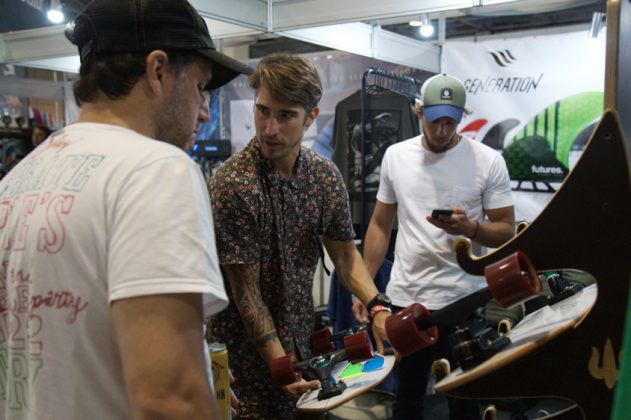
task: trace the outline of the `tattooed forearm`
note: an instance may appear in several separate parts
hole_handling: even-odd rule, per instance
[[[278,338],[273,320],[269,311],[262,298],[260,291],[260,264],[240,264],[238,265],[227,265],[223,266],[224,272],[228,280],[231,287],[232,296],[236,305],[247,333],[254,344],[258,347],[264,346],[270,341],[278,340]]]
[[[254,339],[254,344],[257,348],[261,348],[266,346],[269,342],[277,342],[278,340],[278,336],[276,331],[274,329],[274,331],[264,335],[255,340]]]

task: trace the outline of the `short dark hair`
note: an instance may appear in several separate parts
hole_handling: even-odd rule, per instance
[[[302,57],[281,53],[275,53],[262,58],[257,65],[254,71],[248,78],[250,86],[258,92],[261,86],[265,86],[272,95],[304,107],[308,115],[318,104],[322,95],[322,84],[317,69],[310,61]]]
[[[74,83],[73,90],[76,102],[78,106],[85,102],[91,102],[95,100],[99,91],[105,94],[109,99],[114,100],[127,96],[138,81],[146,72],[146,54],[132,53],[102,53],[100,54],[93,54],[81,64],[78,80]],[[169,58],[168,66],[179,75],[183,71],[184,67],[192,62],[197,57],[197,53],[179,52],[166,52]]]

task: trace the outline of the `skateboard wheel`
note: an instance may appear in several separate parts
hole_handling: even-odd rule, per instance
[[[484,272],[490,292],[496,300],[504,307],[509,307],[519,302],[535,295],[541,292],[541,282],[531,262],[525,253],[518,251],[496,262],[485,267]]]
[[[507,318],[503,318],[505,319],[500,320],[498,324],[497,329],[498,334],[503,335],[508,333],[513,327],[513,321]]]
[[[343,337],[345,351],[348,358],[351,363],[355,363],[360,361],[367,360],[374,358],[374,355],[371,342],[367,331],[363,330],[353,335]]]
[[[434,360],[431,366],[431,376],[435,384],[436,383],[443,379],[450,374],[451,370],[451,366],[449,360],[444,358],[440,358],[442,359]]]
[[[415,303],[394,314],[386,319],[386,330],[389,342],[401,355],[406,356],[435,343],[438,339],[438,328],[433,326],[425,330],[419,330],[416,324],[429,315],[429,310],[419,303]]]
[[[332,336],[330,331],[328,328],[324,328],[315,332],[311,335],[310,340],[311,347],[315,354],[324,354],[335,350],[335,346],[332,340]]]
[[[282,387],[294,383],[300,379],[300,374],[294,371],[292,361],[292,354],[271,360],[270,366],[272,381],[275,385]]]
[[[483,413],[483,420],[497,420],[497,410],[495,406],[496,405],[488,405],[485,409]]]

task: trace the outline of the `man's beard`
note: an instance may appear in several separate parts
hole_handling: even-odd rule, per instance
[[[156,139],[173,145],[186,151],[186,146],[190,144],[193,134],[187,126],[186,122],[191,120],[186,107],[188,99],[186,95],[182,80],[178,78],[172,97],[156,114],[154,118],[155,134]]]

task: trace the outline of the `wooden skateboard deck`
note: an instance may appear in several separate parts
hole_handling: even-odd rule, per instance
[[[573,326],[548,337],[544,344],[531,346],[505,365],[468,379],[447,391],[450,395],[477,399],[528,398],[555,397],[572,401],[578,405],[580,414],[574,413],[574,418],[600,419],[609,418],[613,401],[614,389],[619,373],[625,317],[628,305],[631,264],[631,194],[628,166],[620,122],[615,111],[607,110],[601,119],[580,159],[559,190],[539,216],[513,239],[492,253],[478,258],[471,254],[469,240],[457,240],[455,246],[460,266],[469,273],[481,275],[485,267],[519,250],[527,254],[537,270],[555,271],[571,268],[588,272],[596,278],[598,291],[595,302],[589,313]]]
[[[631,82],[627,76],[628,70],[631,65],[631,51],[629,47],[631,40],[631,2],[627,0],[609,0],[607,4],[607,52],[605,94],[605,107],[616,109],[621,119],[626,143],[627,161],[631,163],[631,102],[628,98],[631,94]],[[616,386],[615,398],[611,420],[623,420],[628,419],[631,412],[631,368],[631,304],[627,310],[625,340],[622,345],[622,361],[619,380]],[[627,279],[631,284],[631,273],[627,271]]]
[[[352,365],[349,361],[339,362],[333,369],[331,375],[336,381],[342,380],[346,383],[347,387],[340,395],[320,401],[317,398],[320,388],[309,391],[301,396],[296,406],[299,411],[308,412],[326,412],[340,406],[381,383],[393,369],[395,358],[394,356],[383,356],[376,354],[374,359]]]
[[[573,328],[586,316],[596,300],[597,290],[596,285],[591,285],[574,295],[551,306],[546,306],[526,316],[512,329],[505,336],[511,339],[511,343],[489,359],[477,366],[469,370],[456,369],[435,385],[435,391],[440,392],[447,392],[458,387],[501,368],[543,345],[566,330]]]

